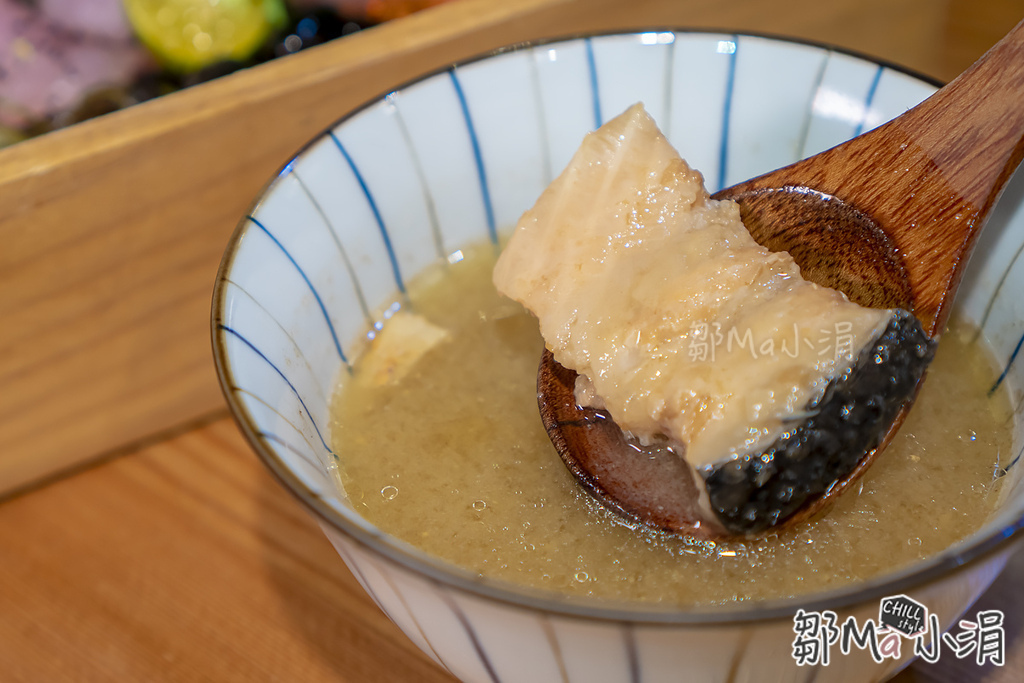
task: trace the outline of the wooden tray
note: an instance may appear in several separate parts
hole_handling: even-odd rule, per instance
[[[713,27],[796,36],[863,51],[948,80],[1016,23],[1021,6],[1012,0],[972,2],[965,0],[732,0],[720,3],[692,0],[461,0],[289,57],[0,150],[0,495],[222,409],[209,351],[208,312],[214,274],[227,238],[260,188],[303,143],[353,107],[417,75],[459,59],[509,43],[583,31],[664,26]]]

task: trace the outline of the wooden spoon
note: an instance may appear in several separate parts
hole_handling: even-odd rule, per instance
[[[775,251],[789,250],[808,280],[841,290],[861,305],[882,308],[903,308],[914,313],[933,340],[943,329],[969,254],[1003,187],[1024,156],[1024,25],[1023,21],[969,69],[918,106],[878,128],[823,153],[718,192],[713,198],[738,201],[743,221],[757,242]],[[690,468],[674,453],[656,449],[639,454],[605,412],[577,406],[573,392],[577,374],[560,366],[546,350],[538,375],[539,406],[547,432],[567,467],[594,496],[629,519],[676,533],[713,537],[726,534],[723,528],[702,516],[697,502],[701,493]],[[789,526],[818,512],[862,475],[900,427],[908,409],[903,407],[880,444],[823,494],[776,524]]]

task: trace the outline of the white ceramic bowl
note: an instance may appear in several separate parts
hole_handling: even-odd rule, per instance
[[[385,613],[438,664],[465,681],[865,681],[882,679],[909,661],[913,648],[904,645],[902,658],[875,663],[864,651],[834,657],[832,666],[798,667],[792,655],[794,612],[828,609],[863,620],[877,617],[881,597],[904,593],[926,605],[946,628],[975,600],[1003,566],[1022,525],[1024,489],[1017,475],[1024,430],[1019,391],[1024,385],[1024,359],[1016,360],[1024,332],[1024,177],[1011,183],[980,243],[957,306],[980,325],[1006,371],[1002,380],[1017,392],[1013,462],[1002,462],[1016,481],[999,517],[965,543],[897,574],[798,600],[689,611],[625,606],[556,597],[483,579],[442,563],[382,534],[354,512],[332,482],[336,467],[328,433],[328,404],[337,374],[352,361],[347,352],[418,271],[469,244],[495,238],[498,229],[511,227],[567,162],[585,133],[637,101],[644,101],[670,139],[706,178],[711,191],[823,150],[901,113],[934,91],[934,85],[898,69],[824,47],[757,36],[675,31],[585,37],[520,47],[472,60],[408,84],[348,115],[294,158],[269,185],[239,226],[226,251],[214,297],[213,336],[218,372],[231,409],[253,447],[279,479],[309,508],[356,577]]]

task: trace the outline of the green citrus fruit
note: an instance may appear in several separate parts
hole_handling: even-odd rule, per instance
[[[244,61],[263,44],[274,29],[285,22],[287,15],[282,0],[123,0],[125,11],[139,39],[170,69],[182,72],[191,72],[222,60]]]

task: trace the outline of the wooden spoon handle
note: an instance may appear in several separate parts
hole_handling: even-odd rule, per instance
[[[1024,154],[1024,20],[965,72],[918,106],[879,129],[879,134],[897,137],[901,134],[913,140],[919,154],[940,174],[950,190],[960,197],[965,205],[979,216],[985,216]],[[910,201],[916,205],[926,202],[915,198]],[[970,228],[976,232],[979,227],[976,220]]]
[[[781,188],[809,188],[826,197],[838,199],[837,204],[853,207],[883,231],[887,244],[874,248],[862,261],[880,263],[887,250],[902,262],[889,279],[896,283],[904,277],[911,287],[908,302],[931,335],[940,332],[948,315],[948,307],[977,234],[1006,182],[1024,155],[1024,22],[1020,23],[966,72],[924,102],[899,117],[851,141],[790,166],[740,184],[715,196],[736,198],[747,211],[756,212],[757,194]],[[778,221],[778,202],[773,198],[771,221]],[[861,265],[855,262],[845,270],[854,271]]]

